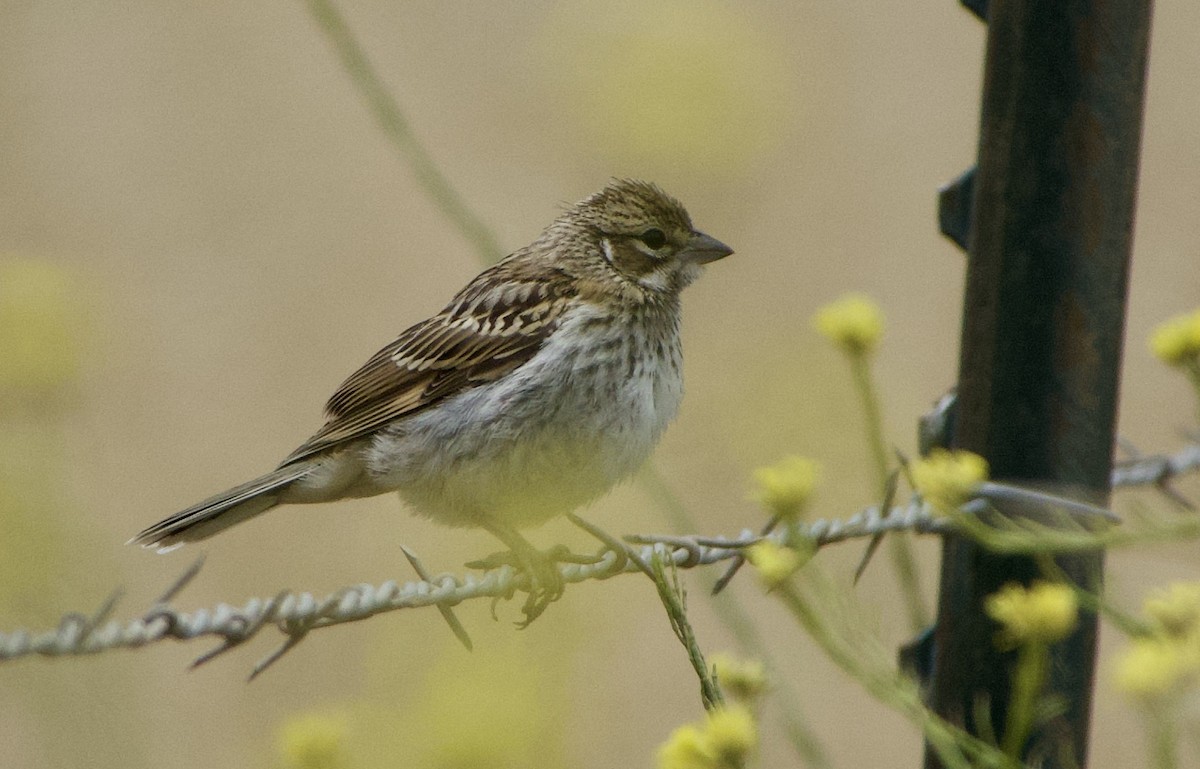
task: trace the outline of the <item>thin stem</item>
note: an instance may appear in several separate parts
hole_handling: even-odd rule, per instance
[[[1099,594],[1085,589],[1079,584],[1063,569],[1059,566],[1050,553],[1037,553],[1035,558],[1045,578],[1049,581],[1067,585],[1073,589],[1081,610],[1094,612],[1103,616],[1120,632],[1128,636],[1144,636],[1150,634],[1152,628],[1148,623],[1125,611]],[[1099,584],[1098,580],[1093,584]]]
[[[1185,363],[1184,368],[1197,397],[1197,402],[1198,414],[1200,414],[1200,356],[1193,356]]]
[[[693,630],[686,616],[685,596],[679,584],[676,570],[672,561],[672,575],[669,581],[667,577],[662,557],[656,553],[650,564],[659,596],[665,608],[673,630],[686,651],[700,682],[702,702],[705,709],[710,711],[723,705],[724,698],[700,649]]]
[[[438,167],[428,152],[418,140],[406,116],[382,82],[362,47],[331,0],[305,0],[309,11],[334,48],[350,78],[373,113],[382,130],[407,162],[425,191],[451,221],[471,243],[483,261],[489,263],[497,261],[504,253],[490,229],[469,208]]]
[[[873,669],[851,651],[851,645],[823,620],[824,612],[818,612],[798,589],[794,576],[773,591],[834,663],[863,686],[869,694],[906,717],[922,731],[944,765],[956,769],[969,769],[973,766],[998,765],[994,759],[1003,759],[993,748],[941,719],[922,704],[917,687],[910,681],[891,672],[882,673]]]
[[[1003,753],[1014,761],[1020,761],[1022,751],[1032,731],[1038,698],[1044,686],[1049,662],[1049,647],[1040,641],[1029,641],[1022,645],[1019,652],[1017,668],[1014,673],[1013,688],[1002,745]]]
[[[872,380],[868,358],[865,354],[851,354],[849,358],[855,386],[861,399],[865,417],[868,446],[871,452],[877,475],[878,487],[881,492],[885,488],[889,471],[889,462],[883,428],[881,409],[879,399]]]
[[[804,762],[815,769],[825,769],[831,765],[827,754],[817,734],[801,714],[800,697],[791,678],[773,680],[776,697],[780,702],[786,733],[793,748]],[[726,594],[725,598],[718,596],[712,605],[719,619],[737,640],[743,652],[761,659],[769,671],[780,669],[769,646],[762,637],[753,618],[738,601]],[[653,463],[648,463],[638,477],[654,503],[667,517],[669,525],[679,531],[699,531],[697,523],[686,507],[674,492]]]
[[[1176,542],[1200,539],[1200,521],[1193,517],[1182,517],[1165,521],[1155,521],[1152,528],[1139,529],[1111,527],[1102,531],[1065,531],[1027,520],[1019,521],[992,515],[987,523],[975,515],[955,511],[950,514],[957,530],[977,541],[987,550],[1002,554],[1031,554],[1042,553],[1063,554],[1115,548],[1159,542]]]
[[[829,759],[816,733],[800,714],[799,696],[791,680],[772,676],[772,691],[776,699],[782,700],[780,708],[786,734],[797,753],[807,765],[816,769],[825,769],[831,766]],[[768,671],[778,671],[779,667],[750,615],[738,601],[728,594],[714,597],[713,602],[716,612],[744,650],[762,660]]]
[[[879,398],[872,379],[868,357],[864,354],[851,354],[849,358],[852,376],[861,400],[866,423],[866,438],[876,470],[877,487],[881,495],[886,494],[889,472],[889,460]],[[929,625],[929,614],[924,602],[919,582],[919,576],[909,536],[902,532],[897,532],[888,537],[889,549],[905,600],[912,629],[917,631]]]
[[[1177,748],[1178,737],[1176,721],[1172,713],[1152,713],[1147,716],[1147,726],[1151,743],[1151,756],[1153,769],[1176,769],[1178,763]]]

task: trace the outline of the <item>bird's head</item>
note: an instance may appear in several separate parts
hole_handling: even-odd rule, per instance
[[[583,268],[590,277],[620,281],[626,290],[632,288],[648,297],[676,294],[698,277],[702,265],[730,255],[733,250],[719,241],[695,229],[687,212],[678,201],[653,184],[636,180],[618,179],[566,210],[544,235],[562,252],[563,241],[573,240],[584,247],[565,249],[564,255],[572,263],[563,267]]]

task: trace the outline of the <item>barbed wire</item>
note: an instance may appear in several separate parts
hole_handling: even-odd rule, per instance
[[[415,556],[403,550],[420,579],[401,583],[396,580],[344,587],[319,598],[308,592],[281,591],[270,598],[251,598],[239,607],[220,602],[214,607],[181,612],[171,602],[202,569],[202,557],[189,567],[142,616],[127,620],[111,619],[121,594],[113,594],[94,614],[67,613],[54,629],[37,632],[24,629],[0,632],[0,663],[30,656],[56,657],[91,655],[122,648],[136,649],[168,639],[188,640],[212,636],[220,644],[194,661],[195,667],[247,642],[265,628],[273,627],[285,636],[283,643],[254,666],[250,678],[258,675],[306,637],[313,630],[361,620],[389,611],[437,606],[462,643],[471,646],[465,631],[450,610],[461,602],[480,598],[507,599],[530,588],[529,576],[506,564],[477,574],[430,574]],[[685,569],[741,558],[744,548],[766,539],[782,542],[783,533],[759,534],[746,529],[734,538],[651,534],[627,536],[630,546],[607,537],[583,521],[575,522],[606,542],[606,548],[588,562],[557,563],[564,585],[606,579],[622,574],[648,570],[646,564],[656,556]],[[906,504],[893,507],[885,514],[875,505],[845,519],[817,519],[799,524],[799,533],[819,546],[901,530],[921,534],[945,532],[952,523],[935,513],[916,496]],[[1113,486],[1151,485],[1164,489],[1170,480],[1200,468],[1200,444],[1191,444],[1172,456],[1138,457],[1113,469]],[[1110,512],[1048,494],[1003,484],[987,483],[980,490],[987,503],[1021,503],[1064,508],[1071,513],[1116,519]]]
[[[1194,509],[1193,504],[1172,487],[1171,483],[1178,477],[1200,469],[1200,436],[1189,435],[1190,443],[1174,454],[1145,456],[1127,441],[1119,442],[1123,449],[1131,455],[1131,459],[1119,463],[1114,467],[1111,477],[1111,485],[1115,488],[1124,488],[1140,486],[1153,486],[1169,498],[1186,509]]]
[[[252,679],[303,639],[309,631],[364,619],[386,612],[431,606],[447,609],[468,600],[482,598],[507,599],[529,587],[529,577],[506,564],[475,575],[428,575],[417,559],[406,552],[422,579],[401,583],[395,580],[344,587],[319,598],[308,592],[284,590],[269,598],[251,598],[239,607],[221,603],[210,609],[182,611],[171,606],[172,599],[199,573],[204,559],[197,560],[142,616],[123,621],[110,619],[120,595],[111,596],[95,614],[68,613],[55,629],[38,632],[26,630],[0,631],[0,663],[32,655],[51,657],[90,655],[122,648],[135,649],[168,639],[187,640],[210,636],[219,640],[219,645],[193,662],[198,666],[244,643],[269,626],[287,636],[281,645],[253,667]],[[735,538],[644,535],[629,538],[641,547],[627,547],[623,553],[609,547],[591,563],[557,563],[564,583],[572,584],[640,571],[655,554],[685,569],[724,561],[739,556],[742,549],[765,538],[746,529]],[[803,532],[819,545],[896,530],[937,531],[946,525],[916,500],[882,515],[878,508],[869,508],[846,520],[816,520],[802,526]]]

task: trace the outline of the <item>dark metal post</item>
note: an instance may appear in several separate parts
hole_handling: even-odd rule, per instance
[[[991,0],[987,9],[988,33],[977,175],[973,187],[969,264],[965,292],[955,445],[987,457],[994,478],[1044,486],[1103,505],[1108,498],[1139,150],[1150,13],[1150,0]],[[1004,734],[1012,656],[997,652],[993,642],[995,627],[982,611],[983,599],[1009,581],[1027,582],[1039,574],[1032,559],[993,555],[953,535],[944,541],[930,704],[939,714],[977,734],[978,702],[990,708],[993,734]],[[1074,634],[1055,648],[1049,687],[1067,702],[1067,712],[1026,746],[1048,767],[1085,766],[1096,644],[1096,618],[1087,614]],[[1058,557],[1058,564],[1080,583],[1099,588],[1103,553]],[[925,766],[941,766],[930,751]]]

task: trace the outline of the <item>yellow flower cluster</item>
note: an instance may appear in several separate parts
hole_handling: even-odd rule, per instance
[[[1077,623],[1078,609],[1077,597],[1071,588],[1063,584],[1037,581],[1028,588],[1017,583],[1009,583],[985,600],[985,612],[1001,625],[1000,642],[1006,646],[1017,646],[1028,643],[1052,644],[1068,636]]]
[[[782,546],[770,540],[764,540],[747,548],[745,552],[746,559],[756,568],[760,580],[768,590],[774,589],[783,583],[806,562],[811,553],[802,554],[794,548]]]
[[[1150,620],[1153,630],[1150,635],[1137,638],[1118,660],[1115,675],[1117,687],[1134,699],[1148,705],[1161,702],[1200,684],[1200,583],[1176,583],[1151,595],[1144,604],[1144,609]]]
[[[956,509],[971,498],[980,484],[988,478],[988,464],[983,458],[973,453],[959,450],[950,451],[935,448],[928,456],[911,463],[910,470],[913,482],[919,494],[931,505],[939,511],[947,511]]]
[[[843,296],[837,300],[820,308],[814,318],[814,323],[818,331],[847,353],[856,356],[869,354],[877,345],[884,331],[884,320],[881,310],[875,302],[863,294],[852,293]]]
[[[772,465],[756,469],[753,474],[757,487],[753,497],[774,514],[785,520],[796,519],[806,507],[819,479],[819,466],[812,460],[795,455],[786,457]]]
[[[719,653],[711,656],[710,662],[720,688],[736,699],[746,701],[754,701],[767,687],[767,678],[764,664],[758,660],[742,660],[727,654]]]
[[[1200,632],[1200,581],[1199,582],[1173,583],[1166,588],[1155,591],[1145,601],[1144,608],[1161,635],[1181,638]]]
[[[1137,638],[1118,660],[1115,677],[1118,688],[1133,699],[1150,704],[1194,685],[1200,676],[1200,646],[1196,643],[1181,643],[1179,639],[1156,636]]]
[[[689,724],[677,728],[660,749],[658,755],[658,769],[732,769],[742,766],[755,749],[758,741],[757,726],[750,710],[742,705],[727,705],[710,712],[702,725]]]
[[[347,728],[346,721],[343,717],[320,714],[301,714],[290,719],[280,728],[278,736],[278,749],[285,769],[339,769],[347,765],[344,749]]]
[[[1190,313],[1174,317],[1158,325],[1152,333],[1149,341],[1151,350],[1155,356],[1169,365],[1180,366],[1200,362],[1200,308]]]

